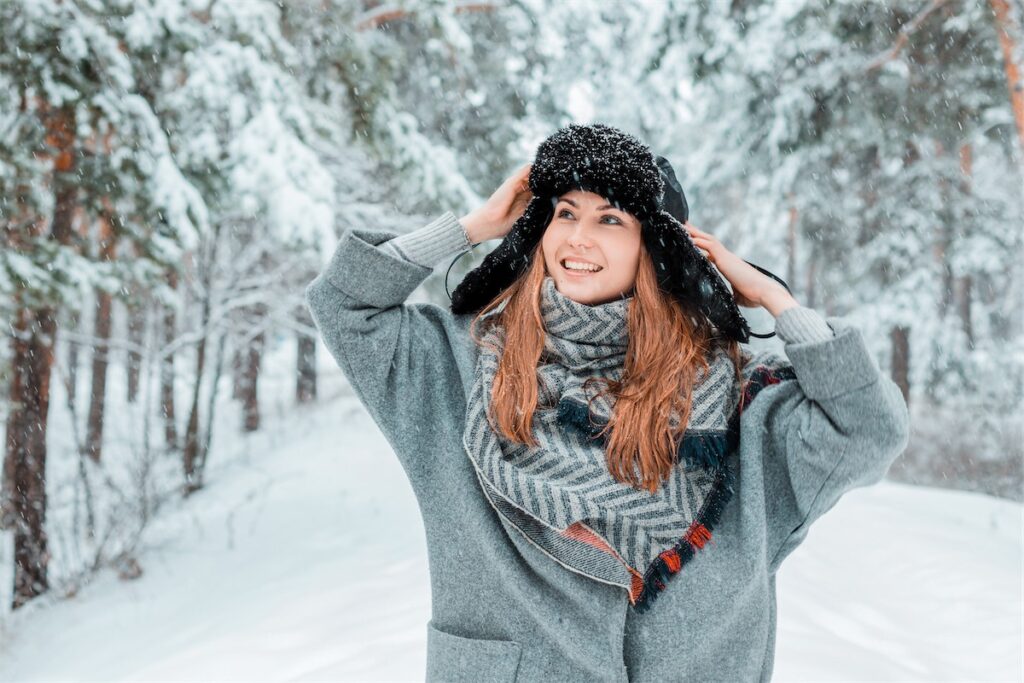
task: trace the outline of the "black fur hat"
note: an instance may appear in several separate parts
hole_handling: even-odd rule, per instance
[[[467,274],[451,295],[451,312],[458,314],[478,312],[526,271],[531,250],[537,245],[550,221],[558,196],[575,189],[595,192],[615,206],[635,216],[641,222],[643,242],[654,263],[659,287],[679,300],[685,310],[700,310],[725,338],[746,343],[752,335],[728,285],[711,262],[696,247],[682,223],[688,219],[687,203],[670,164],[662,157],[655,157],[647,146],[633,136],[611,126],[597,123],[588,125],[571,124],[558,130],[540,144],[528,178],[533,198],[498,247],[486,256],[482,264]]]

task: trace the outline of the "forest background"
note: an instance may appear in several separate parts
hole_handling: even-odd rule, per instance
[[[293,381],[275,405],[286,414],[318,400],[317,335],[301,297],[345,230],[356,225],[410,231],[446,209],[462,215],[484,200],[554,130],[570,121],[610,123],[636,135],[673,163],[690,203],[692,220],[740,255],[783,276],[801,304],[860,325],[881,368],[901,386],[912,412],[912,441],[887,475],[894,481],[974,491],[1024,502],[1021,406],[1024,381],[1024,105],[1022,7],[1012,0],[819,0],[702,2],[659,0],[607,3],[558,0],[350,2],[327,0],[1,0],[0,10],[0,279],[0,411],[6,434],[0,502],[5,611],[52,591],[69,596],[104,567],[128,579],[142,571],[136,550],[162,507],[204,490],[221,443],[262,430],[266,358],[291,358]],[[423,285],[423,298],[447,306],[444,267]],[[451,268],[449,289],[484,256],[478,249]],[[753,317],[754,331],[771,330],[771,317]]]

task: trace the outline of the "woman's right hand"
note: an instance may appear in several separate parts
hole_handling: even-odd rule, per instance
[[[474,245],[484,241],[504,237],[511,229],[516,220],[523,214],[528,203],[534,197],[528,186],[529,173],[532,165],[528,163],[522,166],[512,175],[504,181],[483,205],[459,219],[465,228],[470,241]]]

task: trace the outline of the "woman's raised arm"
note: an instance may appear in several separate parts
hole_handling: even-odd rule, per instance
[[[799,307],[783,310],[777,321],[777,333],[786,342],[785,349],[795,378],[765,387],[742,416],[763,425],[765,441],[768,445],[763,466],[768,522],[769,561],[774,568],[804,539],[811,524],[836,504],[840,497],[851,489],[880,482],[894,459],[905,449],[909,438],[909,412],[898,385],[880,372],[865,343],[860,330],[837,316],[824,319],[811,309]],[[746,368],[749,375],[758,362],[756,357]]]
[[[399,237],[395,232],[353,228],[342,236],[326,268],[304,289],[305,300],[324,342],[366,408],[393,447],[407,473],[415,484],[433,450],[429,448],[439,423],[436,411],[457,408],[464,400],[458,356],[465,350],[464,334],[449,310],[430,303],[405,304],[406,299],[432,271],[431,263],[439,263],[470,246],[464,228],[449,210],[418,230]]]

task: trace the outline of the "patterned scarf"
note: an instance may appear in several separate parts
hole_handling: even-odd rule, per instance
[[[539,448],[511,442],[493,430],[485,415],[491,403],[491,390],[506,336],[501,325],[490,325],[482,339],[500,350],[495,352],[482,345],[469,398],[463,442],[484,493],[499,515],[562,566],[593,579],[625,588],[633,607],[644,611],[676,572],[711,539],[711,533],[732,493],[739,432],[739,413],[760,387],[793,376],[784,358],[769,353],[758,357],[767,362],[747,365],[742,394],[737,384],[732,359],[720,348],[709,360],[709,370],[697,369],[691,413],[672,473],[655,494],[615,480],[608,471],[604,453],[608,436],[596,436],[613,412],[614,396],[597,396],[604,383],[583,387],[588,376],[620,380],[627,347],[629,297],[598,305],[580,304],[558,292],[550,275],[542,284],[540,308],[547,337],[537,370],[538,400],[532,426]]]

